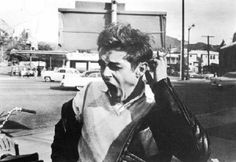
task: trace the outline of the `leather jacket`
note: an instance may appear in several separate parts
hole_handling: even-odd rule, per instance
[[[112,154],[114,161],[121,162],[125,161],[126,162],[170,162],[173,156],[184,162],[206,162],[210,156],[209,139],[205,131],[193,114],[190,112],[179,98],[172,86],[168,78],[151,84],[151,88],[155,96],[156,103],[145,117],[134,123],[126,136],[126,140],[119,144],[121,149],[111,153]],[[51,146],[52,148],[52,152],[51,157],[53,162],[76,162],[79,156],[77,151],[79,138],[81,135],[81,131],[83,123],[77,121],[74,113],[72,109],[72,100],[69,101],[62,106],[62,117],[55,127],[55,133],[54,140]],[[139,136],[140,132],[146,131],[150,129],[150,135],[154,138],[157,149],[159,153],[147,158],[143,152],[147,151],[142,148]],[[148,139],[142,139],[147,141]]]

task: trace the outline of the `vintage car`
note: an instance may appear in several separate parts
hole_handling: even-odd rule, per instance
[[[210,79],[211,85],[216,85],[217,87],[230,86],[235,86],[236,84],[236,72],[228,72],[223,75],[219,77],[213,77]]]
[[[43,78],[45,82],[52,81],[61,81],[63,78],[65,74],[71,74],[80,75],[80,73],[77,69],[73,68],[66,68],[63,67],[56,69],[53,71],[43,71],[42,74],[42,78]]]
[[[85,86],[86,85],[90,82],[94,81],[98,81],[102,80],[101,75],[99,71],[87,71],[85,72],[81,75],[68,74],[64,75],[64,76],[60,84],[61,87],[73,88],[80,89],[80,88]]]

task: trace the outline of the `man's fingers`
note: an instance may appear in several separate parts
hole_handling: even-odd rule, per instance
[[[165,57],[161,57],[158,59],[154,59],[155,63],[156,61],[157,67],[160,66],[158,67],[162,66],[161,67],[165,68],[167,64],[166,63],[166,58]],[[163,66],[164,66],[165,67],[163,67]]]
[[[159,51],[159,56],[160,58],[163,57],[167,57],[165,56],[169,53],[165,52]]]
[[[159,59],[155,59],[156,64],[157,64],[155,72],[155,76],[154,74],[155,78],[153,78],[157,81],[159,81],[167,77],[167,67],[166,62],[164,57],[160,57]]]

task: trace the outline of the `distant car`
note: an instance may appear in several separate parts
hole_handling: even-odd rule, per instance
[[[210,79],[211,83],[211,85],[216,85],[217,87],[230,86],[235,86],[236,84],[236,72],[228,72],[226,73],[220,77],[213,77]]]
[[[20,74],[22,77],[28,76],[26,77],[33,76],[35,75],[35,70],[31,69],[33,68],[27,67],[25,67],[21,69]]]
[[[190,72],[189,75],[190,78],[195,78],[200,79],[204,78],[203,75],[193,72]]]
[[[210,73],[206,73],[204,74],[201,75],[206,79],[209,79],[215,76],[214,74]]]
[[[95,81],[100,81],[102,80],[101,75],[99,71],[90,71],[86,72],[90,74],[85,75],[85,73],[84,73],[81,75],[66,74],[62,80],[60,84],[61,87],[73,88],[77,88],[78,89],[85,86],[86,85],[90,82]]]
[[[53,81],[60,81],[62,80],[64,75],[67,74],[73,74],[80,75],[80,73],[77,69],[73,68],[65,68],[61,67],[63,68],[59,68],[53,71],[46,71],[42,72],[42,78],[46,81],[44,82]]]

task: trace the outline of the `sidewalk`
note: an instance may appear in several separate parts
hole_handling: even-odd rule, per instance
[[[54,127],[49,127],[47,128],[43,128],[35,130],[28,130],[13,134],[15,142],[19,145],[19,153],[22,154],[30,154],[38,151],[40,160],[44,160],[44,162],[50,162],[51,160],[50,156],[51,152],[51,144],[53,140],[54,132]]]

